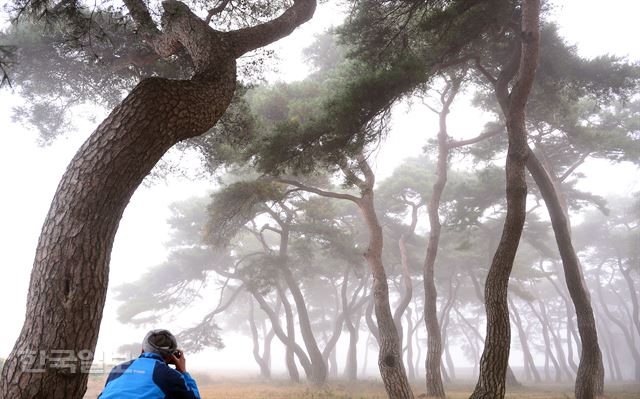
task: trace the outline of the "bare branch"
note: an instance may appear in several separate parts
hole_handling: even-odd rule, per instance
[[[275,181],[282,183],[291,185],[299,188],[305,191],[319,195],[325,197],[348,200],[359,204],[360,198],[354,196],[349,194],[342,193],[338,193],[324,190],[314,187],[306,185],[295,180],[282,178],[275,179]]]
[[[576,168],[583,164],[586,159],[590,154],[591,153],[587,152],[583,154],[582,154],[578,160],[568,168],[558,180],[559,182],[563,182],[574,172]]]
[[[213,16],[214,16],[222,12],[226,7],[230,1],[231,0],[222,0],[217,6],[209,10],[207,16],[205,20],[206,23],[209,24]]]
[[[473,138],[465,140],[461,140],[451,141],[448,144],[448,148],[451,149],[469,145],[477,143],[483,140],[500,134],[503,130],[494,130],[487,132],[483,133]]]

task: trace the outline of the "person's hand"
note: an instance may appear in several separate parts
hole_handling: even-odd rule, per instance
[[[185,356],[183,351],[179,350],[175,352],[179,352],[180,356],[178,358],[175,354],[171,354],[168,364],[173,364],[176,366],[176,370],[180,372],[181,373],[185,373],[186,371],[186,361]]]

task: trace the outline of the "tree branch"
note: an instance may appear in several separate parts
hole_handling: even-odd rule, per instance
[[[310,19],[315,12],[316,4],[316,0],[294,0],[294,4],[290,7],[280,16],[268,22],[248,28],[240,29],[229,32],[225,35],[230,42],[236,58],[248,52],[272,43],[290,34],[299,26]]]
[[[207,16],[205,20],[206,23],[209,24],[213,16],[214,16],[222,12],[226,7],[230,1],[231,0],[222,0],[217,6],[209,10]]]
[[[357,203],[361,200],[359,198],[349,194],[342,193],[338,193],[324,190],[314,187],[306,185],[295,180],[282,178],[279,178],[274,181],[286,184],[292,185],[301,189],[305,191],[319,195],[325,197],[340,199],[348,200]]]
[[[447,145],[449,150],[451,149],[469,145],[477,143],[483,140],[500,134],[503,130],[495,130],[483,133],[473,138],[465,140],[460,140],[450,141]]]

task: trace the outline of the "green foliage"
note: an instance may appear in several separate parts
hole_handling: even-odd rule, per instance
[[[241,181],[232,184],[213,195],[213,200],[209,210],[210,219],[207,225],[206,236],[209,243],[217,247],[223,247],[229,244],[230,240],[250,221],[260,213],[265,201],[278,201],[283,199],[285,194],[281,185],[266,181]]]

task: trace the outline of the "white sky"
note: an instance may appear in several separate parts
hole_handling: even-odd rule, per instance
[[[75,116],[79,131],[68,134],[49,147],[41,148],[36,143],[37,133],[10,122],[11,106],[21,100],[4,89],[0,94],[0,132],[4,143],[0,148],[0,182],[3,188],[0,198],[0,263],[3,286],[0,295],[2,326],[0,333],[0,357],[7,357],[22,325],[30,271],[41,226],[58,182],[75,151],[95,126],[81,113]],[[167,183],[139,187],[123,216],[113,249],[110,277],[110,289],[102,325],[98,351],[109,354],[122,344],[141,339],[146,330],[123,325],[115,321],[115,310],[118,304],[112,299],[111,288],[127,281],[133,281],[147,268],[163,261],[166,254],[164,243],[168,238],[168,204],[196,195],[204,195],[212,188],[206,184],[179,179],[172,179]],[[561,32],[568,41],[578,44],[580,55],[590,57],[605,53],[628,55],[631,59],[640,60],[640,50],[637,43],[640,32],[637,17],[640,13],[640,3],[634,0],[610,0],[605,3],[594,0],[568,0],[556,10],[557,20],[562,27]],[[424,108],[415,106],[409,114],[407,106],[401,105],[394,113],[394,129],[380,151],[375,162],[379,178],[389,175],[394,166],[404,157],[418,155],[427,138],[434,135],[437,127],[435,120]],[[308,71],[301,58],[301,49],[308,45],[314,33],[339,22],[335,5],[321,4],[313,20],[274,46],[280,59],[279,72],[272,75],[272,79],[293,80],[303,78]],[[613,165],[600,161],[584,165],[580,170],[589,176],[586,185],[598,194],[616,193],[623,195],[640,189],[637,169],[628,165]],[[227,349],[220,352],[207,352],[189,357],[191,364],[203,367],[222,365],[228,369],[250,368],[256,370],[248,340],[224,334]],[[450,134],[456,138],[477,135],[482,125],[482,114],[466,106],[456,105],[450,117]],[[280,359],[274,358],[275,366]],[[376,364],[371,357],[370,364]]]

